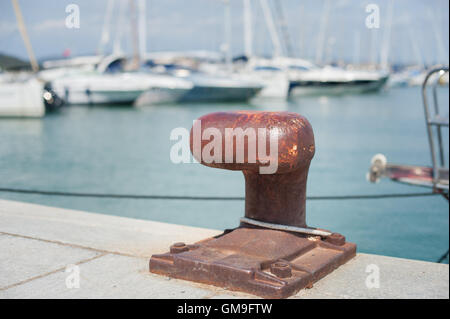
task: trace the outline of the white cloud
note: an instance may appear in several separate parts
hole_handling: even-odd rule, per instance
[[[17,31],[17,26],[15,22],[11,22],[1,21],[0,24],[0,36],[7,36]]]
[[[65,23],[64,19],[47,19],[49,20],[45,20],[33,26],[32,30],[35,32],[41,32],[51,30],[53,30],[57,28],[65,28]]]

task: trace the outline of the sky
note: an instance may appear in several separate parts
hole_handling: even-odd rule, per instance
[[[322,62],[342,60],[348,62],[380,62],[381,51],[389,43],[388,58],[390,63],[444,63],[449,64],[449,0],[268,0],[273,12],[281,5],[287,32],[292,48],[291,55],[316,61],[320,55]],[[19,0],[25,22],[35,54],[39,60],[62,57],[64,51],[70,50],[72,56],[97,53],[108,0]],[[220,50],[225,38],[225,5],[223,0],[146,0],[147,34],[147,51]],[[0,0],[0,53],[27,58],[25,47],[19,33],[11,1]],[[269,56],[274,52],[259,0],[250,0],[252,8],[253,32],[253,46],[255,54]],[[127,53],[132,51],[129,13],[129,0],[115,0],[110,31],[113,39],[120,29],[125,37],[121,45]],[[234,55],[242,54],[244,50],[243,28],[243,0],[229,0],[231,13],[231,50]],[[65,21],[67,16],[66,7],[71,4],[78,5],[80,13],[80,28],[66,28]],[[375,4],[379,9],[379,28],[367,28],[365,19],[371,14],[365,11],[368,4]],[[125,19],[119,19],[119,1],[125,1]],[[392,26],[390,30],[390,41],[386,40],[389,28],[389,5],[392,1]],[[320,54],[316,53],[321,42],[323,49]],[[113,50],[110,42],[105,51]],[[324,12],[328,12],[328,19],[324,19]],[[319,40],[322,31],[323,41]],[[277,18],[278,26],[282,23]]]

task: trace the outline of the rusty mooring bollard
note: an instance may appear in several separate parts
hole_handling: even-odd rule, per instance
[[[243,170],[246,185],[245,214],[239,227],[222,235],[190,246],[174,244],[166,254],[152,256],[150,263],[151,272],[247,292],[264,297],[275,298],[286,297],[310,285],[353,257],[356,253],[356,245],[346,242],[344,235],[307,227],[305,207],[306,197],[306,184],[310,162],[314,155],[315,148],[313,131],[308,121],[303,117],[295,113],[285,112],[257,112],[241,111],[213,113],[200,117],[201,127],[194,126],[191,132],[191,150],[196,160],[207,166],[232,170]],[[203,139],[205,132],[207,137],[215,137]],[[275,145],[275,149],[269,149]]]
[[[202,132],[212,127],[219,130],[223,138],[222,143],[222,163],[207,163],[198,156],[200,150],[193,149],[193,135],[191,130],[191,149],[196,160],[207,166],[232,170],[242,170],[244,174],[246,183],[245,216],[249,218],[272,223],[302,227],[306,226],[305,210],[306,190],[306,184],[309,166],[315,150],[313,131],[308,121],[298,114],[285,112],[230,112],[226,113],[214,113],[201,117]],[[225,128],[241,128],[244,132],[248,129],[256,133],[254,138],[258,139],[258,129],[264,128],[266,132],[275,130],[278,141],[278,151],[277,170],[272,174],[260,174],[260,166],[266,166],[256,154],[254,163],[249,163],[247,156],[245,163],[225,163],[226,134]],[[248,154],[251,136],[249,139],[241,145],[234,145],[234,158],[240,146],[243,154]],[[267,133],[265,137],[266,146],[270,144],[270,137]],[[201,146],[202,150],[209,141],[203,140]],[[254,144],[259,144],[254,140]]]

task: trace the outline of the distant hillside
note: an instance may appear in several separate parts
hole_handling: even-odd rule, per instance
[[[30,70],[31,68],[30,63],[27,61],[22,60],[18,58],[0,53],[0,69],[5,70]]]

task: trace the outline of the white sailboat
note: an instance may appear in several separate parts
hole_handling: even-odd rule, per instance
[[[44,92],[44,84],[40,81],[33,77],[29,79],[19,80],[14,79],[14,80],[7,79],[7,75],[0,76],[0,117],[42,117],[45,113]],[[48,92],[45,96],[50,97]]]
[[[195,70],[183,65],[173,64],[169,58],[173,54],[169,54],[166,58],[160,57],[159,61],[164,61],[168,64],[157,64],[153,62],[148,71],[154,73],[167,76],[172,76],[181,81],[185,81],[191,83],[191,89],[184,94],[180,94],[176,102],[244,102],[254,97],[264,86],[259,79],[256,80],[244,75],[237,73],[229,72],[227,68],[220,64],[214,65],[202,65],[202,69],[207,71]],[[177,60],[183,60],[188,64],[196,64],[193,62],[187,62],[188,57],[183,58],[181,53],[177,53]]]
[[[289,91],[289,79],[288,74],[285,69],[276,63],[274,59],[281,56],[282,49],[271,13],[270,8],[266,0],[260,0],[260,3],[274,48],[273,59],[257,58],[253,53],[253,28],[251,0],[244,0],[244,37],[245,55],[248,60],[244,67],[240,71],[241,76],[250,80],[259,81],[263,87],[258,93],[256,98],[266,98],[287,99]]]
[[[264,85],[260,79],[252,78],[245,74],[234,72],[232,64],[230,45],[231,41],[230,8],[228,0],[224,1],[225,7],[224,24],[225,42],[222,46],[224,55],[220,56],[211,53],[193,54],[192,52],[182,53],[173,53],[167,52],[159,54],[155,53],[146,56],[152,57],[152,64],[150,71],[172,75],[192,83],[193,87],[179,98],[177,102],[245,102],[251,99],[263,89]],[[196,70],[188,67],[186,64],[198,67]],[[185,65],[176,65],[180,61],[184,61]]]
[[[256,98],[287,99],[289,92],[289,78],[288,73],[285,68],[279,65],[275,59],[268,59],[252,57],[248,61],[242,74],[249,79],[258,80],[263,86],[262,90],[257,94]]]
[[[232,66],[231,45],[231,10],[229,0],[224,0],[224,34],[225,41],[222,46],[225,57],[225,63],[222,67],[216,68],[214,73],[194,73],[188,76],[189,80],[193,82],[194,86],[187,94],[182,97],[181,102],[245,102],[251,99],[263,89],[264,85],[259,79],[250,78],[234,71]]]
[[[238,75],[233,75],[221,76],[198,73],[185,77],[193,83],[193,88],[180,97],[179,102],[246,102],[252,98],[263,88],[263,84],[261,82],[244,78]]]
[[[330,66],[323,67],[315,67],[295,70],[291,70],[290,75],[290,92],[291,96],[306,95],[339,94],[358,93],[372,92],[380,90],[386,83],[389,77],[389,72],[381,71],[348,70]]]
[[[61,100],[45,82],[36,75],[39,68],[34,55],[28,36],[19,5],[17,0],[12,0],[13,7],[15,12],[19,30],[25,45],[29,57],[33,72],[12,73],[0,72],[0,117],[40,117],[44,116],[47,110],[57,109],[63,104]]]
[[[252,55],[251,49],[246,50],[246,54],[249,58],[248,62],[244,71],[248,76],[261,79],[265,86],[258,96],[271,97],[284,97],[308,94],[339,94],[375,91],[383,87],[387,80],[389,73],[382,71],[349,70],[330,66],[322,67],[303,59],[283,56],[283,48],[281,44],[270,8],[266,0],[260,0],[260,4],[263,11],[266,24],[268,28],[274,50],[272,59],[258,58]],[[325,5],[321,24],[316,59],[320,62],[323,51],[322,43],[325,38],[325,26],[327,22],[331,4],[328,0]],[[244,21],[245,29],[246,48],[251,48],[251,44],[247,44],[251,39],[251,23]],[[244,6],[245,12],[244,17],[249,20],[251,16],[249,5],[249,0],[244,0]]]
[[[133,46],[133,59],[127,59],[121,50],[122,31],[121,27],[125,16],[123,1],[119,3],[119,19],[118,28],[114,42],[114,53],[97,61],[93,58],[80,66],[73,68],[72,64],[76,64],[74,58],[71,64],[72,69],[65,66],[61,73],[66,74],[52,81],[52,88],[70,104],[112,104],[143,105],[176,101],[194,86],[191,82],[171,76],[140,71],[140,61],[146,54],[145,31],[146,27],[145,16],[145,1],[141,0],[138,3],[140,10],[138,28],[134,17],[135,9],[134,2],[130,2],[131,17]],[[106,15],[98,52],[102,53],[110,38],[109,31],[112,9],[114,2],[109,0]]]
[[[267,97],[282,97],[306,95],[337,94],[359,93],[376,91],[382,88],[385,84],[389,77],[389,73],[382,71],[349,70],[330,66],[320,67],[306,60],[296,58],[280,57],[269,59],[256,58],[250,59],[248,65],[253,71],[248,73],[259,77],[264,82],[266,78],[266,87],[262,90],[261,95]]]
[[[192,83],[169,75],[162,75],[140,72],[124,71],[123,67],[127,60],[122,56],[115,56],[113,55],[105,58],[97,67],[95,71],[70,75],[55,79],[51,83],[53,89],[59,95],[69,104],[133,104],[146,91],[146,97],[141,98],[138,103],[140,105],[175,101],[183,94],[192,88]],[[152,97],[148,96],[151,93]]]
[[[58,78],[74,75],[78,75],[83,73],[94,72],[97,66],[104,58],[104,56],[96,55],[92,56],[82,56],[70,58],[53,60],[44,61],[42,64],[42,69],[38,73],[38,77],[46,81],[52,81]]]

